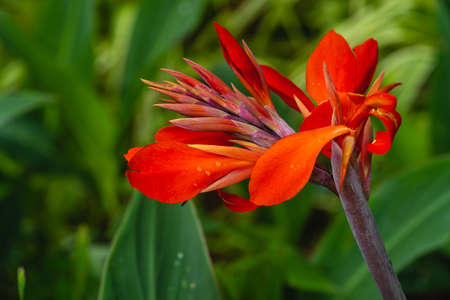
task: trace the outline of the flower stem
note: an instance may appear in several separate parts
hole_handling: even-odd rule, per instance
[[[341,189],[339,191],[339,179],[341,160],[341,149],[333,142],[332,153],[332,165],[333,175],[346,216],[354,237],[358,245],[371,274],[377,285],[384,300],[402,300],[406,298],[399,281],[394,271],[381,238],[372,213],[365,195],[358,174],[350,164],[348,168],[347,174]]]

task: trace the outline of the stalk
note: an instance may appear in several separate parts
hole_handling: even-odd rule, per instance
[[[402,300],[406,298],[399,281],[393,269],[377,227],[375,220],[371,211],[361,183],[360,178],[350,163],[341,189],[339,189],[339,179],[341,160],[341,149],[333,141],[331,162],[333,175],[340,199],[343,207],[350,227],[364,259],[372,276],[375,281],[384,300]]]

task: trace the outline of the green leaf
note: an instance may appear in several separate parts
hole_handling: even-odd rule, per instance
[[[386,70],[386,75],[384,80],[385,84],[392,83],[401,77],[402,86],[397,88],[392,92],[398,97],[398,109],[402,112],[409,111],[414,103],[418,98],[425,82],[429,77],[435,65],[435,51],[432,47],[424,45],[414,45],[414,46],[402,48],[394,52],[385,58],[381,63],[378,70]]]
[[[25,270],[23,267],[19,267],[17,271],[17,278],[18,290],[19,298],[20,300],[24,300],[24,294],[26,281]]]
[[[426,165],[412,169],[398,176],[389,178],[384,184],[374,191],[371,201],[372,209],[382,237],[389,255],[397,272],[422,255],[445,244],[448,240],[450,229],[450,171],[450,155],[435,159]],[[320,247],[320,255],[316,257],[316,262],[329,269],[336,284],[341,287],[338,299],[378,299],[379,295],[374,283],[355,243],[351,241],[351,234],[342,215],[337,222],[331,227]]]
[[[432,124],[433,134],[432,136],[434,149],[436,153],[444,153],[450,151],[450,142],[448,136],[448,131],[450,124],[450,120],[449,116],[450,112],[450,96],[448,84],[450,79],[450,6],[447,1],[438,1],[438,6],[437,10],[438,16],[438,27],[441,34],[441,38],[438,59],[436,66],[436,70],[432,78],[432,91],[430,99],[431,101]]]
[[[40,93],[32,92],[22,92],[18,93],[4,95],[0,95],[0,127],[13,120],[41,105],[48,103],[52,99],[49,95]]]
[[[9,123],[4,126],[0,127],[0,148],[13,159],[21,163],[30,164],[40,168],[40,171],[47,169],[61,159],[56,154],[57,151],[54,138],[52,137],[50,132],[43,127],[42,124],[36,121],[22,118]]]
[[[149,74],[149,70],[155,70],[157,66],[153,65],[158,57],[176,44],[187,34],[192,31],[199,20],[204,6],[205,0],[175,0],[169,1],[147,0],[143,0],[138,10],[134,27],[129,46],[122,78],[120,85],[122,98],[121,107],[122,115],[126,118],[130,118],[129,114],[132,110],[134,104],[143,85],[138,78]]]
[[[100,290],[99,300],[114,299],[132,299],[136,300],[159,299],[171,300],[178,299],[219,299],[218,293],[202,231],[193,206],[190,202],[184,206],[163,204],[148,198],[137,192],[127,211],[115,238],[105,267]]]
[[[36,80],[45,88],[60,96],[60,102],[63,119],[80,148],[78,159],[82,160],[85,168],[89,170],[96,181],[99,191],[105,207],[111,215],[115,214],[118,205],[116,191],[118,168],[114,151],[117,126],[111,112],[97,96],[94,90],[83,80],[68,68],[57,63],[54,58],[52,53],[46,50],[35,38],[19,28],[13,18],[4,12],[0,12],[0,40],[6,48],[21,58],[27,65]]]
[[[99,100],[96,96],[94,91],[87,86],[84,82],[80,82],[76,76],[67,68],[55,63],[54,58],[50,52],[46,52],[32,37],[18,27],[10,16],[4,13],[0,13],[0,41],[9,49],[22,59],[28,66],[38,81],[46,88],[53,91],[54,93],[62,96],[61,103],[64,115],[74,133],[83,147],[91,147],[90,151],[97,152],[99,147],[103,149],[111,147],[114,143],[115,131],[113,120],[110,113],[107,109]]]
[[[43,7],[40,17],[40,21],[37,25],[37,34],[47,46],[49,51],[55,52],[55,59],[62,65],[69,66],[83,80],[87,82],[93,83],[93,38],[94,30],[95,0],[80,0],[76,1],[54,0],[48,0]]]

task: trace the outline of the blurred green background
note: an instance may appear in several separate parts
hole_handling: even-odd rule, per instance
[[[158,68],[167,67],[195,75],[181,59],[186,56],[212,70],[227,82],[237,81],[224,61],[212,23],[216,21],[228,28],[238,39],[245,39],[260,62],[272,65],[303,88],[307,58],[323,35],[331,28],[344,35],[352,47],[372,36],[380,45],[380,62],[375,75],[386,69],[385,84],[400,81],[404,84],[395,90],[403,122],[390,154],[373,159],[373,185],[374,211],[393,261],[409,299],[448,299],[450,295],[450,175],[450,88],[450,26],[448,1],[426,0],[306,0],[302,1],[288,0],[152,0],[130,1],[106,0],[0,0],[0,299],[17,299],[17,267],[24,266],[26,274],[25,299],[96,299],[103,267],[114,234],[130,201],[132,190],[124,176],[126,164],[122,156],[130,147],[153,142],[153,133],[176,115],[151,106],[161,97],[157,93],[144,90],[140,77],[156,81],[170,78]],[[355,247],[338,200],[333,194],[315,186],[310,186],[294,199],[281,205],[240,215],[228,211],[214,193],[199,196],[195,202],[206,237],[222,299],[353,299],[348,295],[378,295],[362,293],[368,274]],[[296,128],[302,120],[278,100],[279,113]],[[245,193],[245,184],[233,188],[240,193]]]

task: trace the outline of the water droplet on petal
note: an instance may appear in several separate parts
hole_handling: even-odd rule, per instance
[[[201,173],[202,169],[201,167],[197,167],[196,169],[199,173],[200,171]]]
[[[198,187],[198,184],[197,183],[193,183],[194,188],[195,187]]]
[[[216,166],[220,167],[222,164],[221,162],[217,161],[215,162]]]
[[[205,174],[206,176],[210,176],[211,174],[211,172],[207,170],[205,170]]]
[[[294,164],[290,164],[290,168],[293,169],[294,169],[295,165],[294,167]]]

